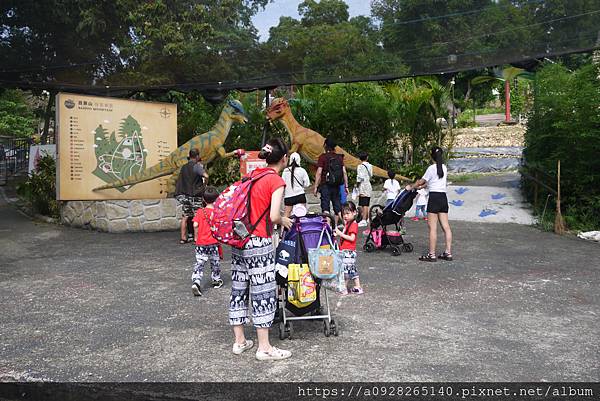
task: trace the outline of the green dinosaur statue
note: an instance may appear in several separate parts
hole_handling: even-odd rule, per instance
[[[158,163],[140,172],[94,189],[96,191],[132,185],[151,180],[168,175],[172,175],[168,182],[167,189],[167,193],[173,193],[180,168],[188,162],[187,156],[191,148],[196,148],[199,150],[201,159],[204,164],[208,164],[218,156],[222,158],[234,156],[237,151],[227,153],[224,148],[224,143],[234,122],[243,124],[248,121],[242,104],[236,100],[228,100],[219,117],[216,123],[208,132],[195,136],[187,142],[179,147]]]
[[[323,147],[325,138],[315,131],[309,129],[300,125],[294,117],[287,101],[283,98],[275,98],[266,112],[268,121],[280,119],[290,135],[291,139],[291,147],[290,152],[299,152],[310,164],[316,164],[319,157],[323,152]],[[342,147],[336,146],[336,153],[344,154],[344,165],[355,170],[362,163],[359,159],[345,151]],[[377,166],[373,166],[373,174],[379,177],[388,178],[387,171]],[[397,173],[394,177],[407,181],[411,181],[410,179]]]

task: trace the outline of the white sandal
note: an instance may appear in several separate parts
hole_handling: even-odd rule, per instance
[[[246,340],[244,344],[242,344],[234,343],[233,346],[232,350],[234,354],[239,355],[245,351],[246,350],[252,348],[254,344],[252,340]]]
[[[291,351],[279,349],[273,346],[269,352],[261,351],[256,351],[256,359],[261,361],[266,360],[280,360],[289,358],[292,354]]]

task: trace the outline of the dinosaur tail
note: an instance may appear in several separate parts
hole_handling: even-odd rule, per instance
[[[383,178],[389,178],[387,172],[381,168],[377,167],[378,166],[373,166],[373,172],[374,176],[375,176]],[[403,181],[414,181],[409,178],[399,174],[395,174],[394,178]]]
[[[352,155],[337,145],[336,149],[336,153],[344,153],[344,164],[347,166],[352,168],[356,170],[357,166],[362,162],[356,157]],[[388,175],[387,171],[377,166],[373,165],[373,175],[379,177],[387,179]],[[399,174],[395,174],[394,178],[399,179],[403,181],[413,181],[409,178]]]
[[[169,161],[164,160],[157,164],[140,172],[119,180],[94,188],[93,191],[96,191],[121,187],[132,185],[151,180],[174,173],[177,170],[178,166],[173,164]]]

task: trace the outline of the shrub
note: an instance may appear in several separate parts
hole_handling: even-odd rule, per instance
[[[48,216],[55,217],[59,217],[59,205],[56,199],[56,163],[52,156],[46,155],[40,158],[37,168],[25,182],[17,187],[17,193],[30,204],[33,211]]]
[[[571,73],[564,66],[550,64],[543,67],[536,75],[534,103],[532,111],[529,116],[525,138],[524,155],[528,168],[551,173],[551,177],[545,179],[552,187],[556,187],[556,179],[552,180],[552,175],[556,177],[557,160],[561,160],[561,172],[562,212],[570,228],[585,230],[600,228],[600,134],[600,113],[598,109],[600,102],[600,82],[597,78],[599,72],[597,67],[590,64]],[[533,198],[533,183],[527,180],[524,188],[529,199]],[[555,210],[554,196],[547,208]],[[539,194],[539,199],[546,199],[546,193]]]

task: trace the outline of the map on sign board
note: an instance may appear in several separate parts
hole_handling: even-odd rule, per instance
[[[117,135],[114,130],[109,134],[108,130],[100,124],[95,131],[94,144],[97,166],[93,174],[107,183],[111,183],[115,180],[124,178],[136,173],[142,172],[146,167],[147,154],[148,150],[144,147],[142,134],[140,125],[136,119],[129,115],[121,123]],[[118,187],[117,190],[124,192],[130,187]]]
[[[169,177],[165,177],[124,187],[120,187],[99,191],[93,189],[136,174],[159,162],[177,147],[177,107],[173,104],[146,102],[64,93],[59,93],[56,100],[58,125],[57,146],[57,191],[59,200],[148,199],[163,198],[167,196],[167,181]]]

